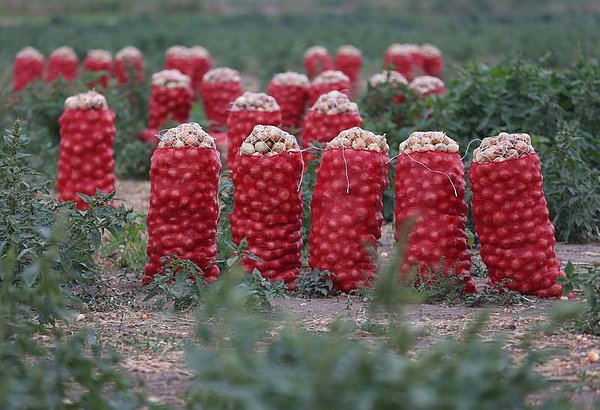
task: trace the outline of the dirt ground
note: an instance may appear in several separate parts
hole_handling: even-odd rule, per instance
[[[182,405],[181,398],[191,374],[185,368],[183,350],[185,343],[190,341],[194,332],[195,318],[193,312],[159,311],[142,302],[139,275],[127,275],[110,268],[103,278],[107,286],[105,309],[91,310],[78,317],[74,327],[90,327],[97,330],[103,342],[115,348],[123,358],[123,366],[135,379],[143,381],[155,401],[174,407]],[[570,395],[585,408],[592,408],[594,401],[600,401],[600,362],[588,363],[587,356],[590,351],[600,352],[600,337],[560,331],[542,336],[534,342],[537,349],[557,349],[559,353],[541,367],[540,371],[560,388],[566,387]],[[310,300],[293,297],[275,300],[276,308],[297,316],[311,332],[327,332],[329,323],[340,317],[359,322],[366,319],[366,305],[359,296],[336,296],[323,299]],[[419,340],[417,349],[426,349],[438,340],[459,336],[468,322],[483,312],[481,308],[425,304],[411,306],[407,316],[412,324],[423,329],[426,335]],[[506,347],[518,357],[516,346],[527,330],[544,319],[548,311],[557,301],[529,297],[522,303],[508,307],[491,307],[489,322],[482,337],[488,337],[499,332],[506,334]],[[600,244],[571,245],[557,244],[558,257],[564,262],[570,260],[578,267],[600,262]],[[149,181],[119,181],[117,192],[125,203],[142,212],[147,212]],[[381,252],[386,252],[385,245],[391,243],[391,229],[385,229]],[[476,278],[480,286],[485,279]]]

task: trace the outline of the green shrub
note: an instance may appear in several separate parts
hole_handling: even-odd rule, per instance
[[[399,285],[396,273],[397,265],[392,264],[389,270],[380,272],[372,293],[373,298],[368,320],[375,321],[383,315],[390,324],[383,329],[383,337],[367,345],[354,338],[355,323],[341,320],[332,323],[329,332],[318,334],[307,332],[294,320],[271,316],[267,319],[246,309],[245,295],[238,287],[239,277],[228,275],[220,281],[218,291],[208,294],[201,305],[197,335],[199,342],[187,348],[187,363],[195,375],[186,394],[187,409],[349,409],[456,409],[532,408],[528,401],[531,394],[543,391],[546,381],[533,369],[541,357],[527,349],[518,363],[504,350],[502,337],[483,342],[477,335],[485,323],[483,318],[476,320],[466,329],[463,339],[439,341],[426,350],[415,352],[416,336],[402,317],[405,304],[415,300],[412,291]],[[572,316],[572,312],[562,310],[553,316],[552,322]]]
[[[107,206],[112,197],[104,195],[86,199],[90,207],[87,211],[75,211],[73,203],[60,203],[51,197],[44,186],[37,183],[34,172],[27,161],[30,157],[21,151],[27,141],[21,134],[21,128],[18,121],[12,131],[6,134],[0,147],[0,273],[0,360],[2,364],[2,382],[0,386],[0,409],[46,409],[79,408],[102,409],[136,409],[146,402],[139,393],[132,392],[130,383],[116,370],[117,358],[113,353],[104,352],[92,333],[84,329],[72,335],[62,329],[63,322],[72,316],[70,311],[75,302],[73,285],[77,283],[90,283],[98,272],[92,256],[100,245],[103,230],[119,231],[125,219],[126,211]]]

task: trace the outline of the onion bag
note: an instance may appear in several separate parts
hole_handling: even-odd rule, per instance
[[[77,209],[87,209],[87,205],[76,193],[83,193],[92,197],[98,188],[107,194],[115,190],[114,159],[113,145],[116,131],[114,125],[115,113],[107,107],[104,97],[93,91],[86,93],[67,98],[65,102],[65,109],[59,119],[60,131],[60,137],[58,171],[56,186],[58,193],[58,199],[62,201],[75,201]]]
[[[272,156],[265,155],[239,154],[235,157],[235,165],[233,169],[233,180],[235,188],[233,213],[230,218],[234,243],[239,244],[246,237],[249,252],[259,257],[260,261],[245,257],[244,266],[249,273],[256,267],[262,276],[272,281],[283,281],[289,289],[295,289],[295,281],[299,274],[301,266],[303,201],[302,192],[299,188],[303,171],[303,158],[293,137],[274,127],[258,126],[245,142],[251,141],[253,136],[265,132],[261,130],[275,129],[289,141],[287,150]],[[270,135],[275,135],[273,131],[267,131]],[[258,140],[255,146],[263,142]]]
[[[342,131],[354,127],[358,127],[362,126],[362,118],[359,113],[351,114],[339,114],[327,115],[313,110],[309,110],[305,118],[305,122],[303,134],[303,143],[306,148],[315,142],[326,143],[332,140]]]
[[[69,47],[60,47],[51,53],[48,60],[48,66],[46,76],[46,81],[51,82],[60,77],[65,81],[70,82],[76,80],[77,76],[79,62],[76,53]]]
[[[315,46],[308,49],[305,53],[303,62],[306,73],[309,79],[313,79],[320,74],[325,71],[333,69],[334,65],[333,61],[327,50],[324,48],[319,46]]]
[[[201,89],[200,85],[203,77],[207,72],[211,70],[213,63],[211,56],[202,57],[204,56],[191,56],[192,74],[191,76],[192,80],[192,86],[195,92],[199,94]]]
[[[173,70],[175,69],[186,75],[190,76],[193,74],[193,70],[192,65],[188,58],[183,56],[179,56],[168,54],[165,60],[165,69]]]
[[[308,86],[282,85],[275,84],[272,80],[268,86],[267,93],[275,98],[280,107],[282,116],[282,126],[286,129],[298,129],[302,127],[303,118],[308,97]]]
[[[44,56],[32,47],[26,47],[17,54],[13,63],[13,78],[12,89],[16,92],[22,91],[31,82],[41,79],[44,71]]]
[[[107,87],[113,68],[113,62],[111,54],[104,50],[90,50],[84,59],[83,66],[84,71],[90,72],[105,73],[97,79],[88,83],[88,87],[92,88],[99,85]]]
[[[130,46],[123,48],[116,54],[114,64],[114,72],[117,79],[120,84],[124,84],[131,81],[128,77],[130,74],[134,74],[133,82],[142,82],[144,79],[144,61],[142,53],[137,48]]]
[[[446,90],[444,82],[440,79],[434,76],[425,75],[416,77],[409,85],[409,89],[410,88],[418,94],[424,97],[432,95],[443,94]]]
[[[526,138],[529,147],[526,151],[517,153],[511,158],[511,150],[498,144],[500,151],[509,154],[495,158],[498,151],[488,154],[480,147],[475,152],[476,160],[471,165],[469,173],[473,194],[472,202],[475,227],[481,243],[481,256],[488,269],[491,282],[498,283],[507,280],[506,287],[521,293],[543,297],[559,297],[563,294],[561,285],[556,283],[556,279],[564,276],[554,249],[555,243],[554,228],[550,220],[542,184],[542,175],[539,157],[530,146],[530,138],[525,134],[517,134],[509,135],[504,133],[495,138],[499,140],[512,138],[516,136]],[[482,153],[485,158],[481,163],[477,161]],[[485,138],[482,147],[487,144]]]
[[[256,125],[270,125],[279,126],[281,123],[281,112],[277,103],[273,97],[263,93],[253,93],[247,92],[235,100],[229,112],[227,123],[227,140],[228,144],[227,159],[227,163],[229,167],[233,166],[235,157],[245,139],[248,137]]]
[[[476,290],[470,275],[471,260],[466,231],[468,208],[464,199],[466,184],[464,177],[464,166],[456,143],[441,132],[414,132],[407,141],[401,144],[395,172],[395,185],[396,205],[395,212],[396,240],[408,218],[417,216],[416,224],[409,235],[404,266],[401,267],[401,275],[415,267],[423,278],[440,271],[445,276],[455,275],[464,278],[465,290],[470,293]]]
[[[312,106],[318,99],[321,95],[326,94],[332,91],[339,91],[348,95],[349,96],[350,87],[350,83],[347,81],[340,81],[340,82],[317,84],[312,84],[308,91],[309,97],[309,106]]]
[[[205,113],[207,119],[211,124],[211,128],[221,128],[225,127],[227,123],[228,111],[230,103],[232,102],[243,93],[242,84],[238,81],[230,81],[211,83],[203,81],[200,86],[202,99]]]
[[[150,129],[159,129],[169,121],[180,123],[188,121],[193,100],[193,95],[189,77],[182,74],[176,70],[164,70],[158,73],[155,73],[152,77],[151,95],[149,105],[149,119],[148,124]]]
[[[421,53],[423,60],[424,73],[428,75],[439,77],[442,75],[444,66],[442,54],[438,48],[430,44],[425,44],[421,46]]]
[[[334,288],[346,292],[369,285],[376,271],[376,265],[370,254],[380,237],[383,218],[382,194],[389,184],[388,175],[389,160],[384,150],[379,152],[380,147],[387,146],[383,137],[370,134],[371,139],[377,141],[368,145],[372,149],[353,149],[345,146],[363,146],[367,144],[362,138],[351,139],[351,135],[368,133],[356,127],[343,132],[328,144],[318,170],[311,206],[311,230],[309,236],[309,266],[334,273]]]
[[[148,231],[148,243],[147,252],[149,261],[145,268],[144,283],[152,282],[154,276],[163,271],[161,258],[170,255],[175,255],[180,259],[189,259],[203,270],[204,279],[215,280],[219,274],[219,268],[213,264],[217,252],[216,239],[217,224],[219,215],[218,188],[221,165],[219,155],[215,148],[213,139],[202,130],[198,124],[182,124],[177,127],[166,131],[161,137],[161,141],[152,156],[150,174],[151,187],[149,212],[147,217]]]
[[[342,131],[354,127],[358,127],[362,126],[362,119],[359,113],[357,104],[351,101],[346,94],[337,91],[333,91],[329,93],[321,95],[317,101],[308,112],[305,118],[303,134],[303,143],[304,147],[309,147],[313,142],[326,143],[332,140]],[[315,157],[306,150],[304,154],[305,161],[311,161]]]
[[[384,57],[384,67],[392,67],[401,74],[409,81],[424,72],[424,59],[420,47],[413,44],[392,44],[386,51]]]
[[[362,60],[361,52],[357,48],[350,46],[343,46],[338,49],[335,60],[335,69],[342,72],[349,77],[351,86],[352,93],[354,96],[358,96],[360,91],[360,74],[363,61]]]

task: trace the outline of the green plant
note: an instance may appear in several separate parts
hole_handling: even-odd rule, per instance
[[[108,242],[103,245],[103,253],[110,258],[117,258],[116,262],[119,267],[128,269],[137,272],[143,270],[146,260],[147,235],[146,230],[146,215],[138,212],[132,212],[127,215],[125,223],[122,230],[115,231],[111,232]]]
[[[271,317],[267,320],[247,308],[246,295],[238,286],[241,279],[235,272],[220,281],[219,286],[206,297],[200,310],[197,336],[200,342],[187,348],[186,357],[194,376],[186,395],[187,409],[281,409],[336,409],[359,408],[396,409],[434,409],[463,408],[467,409],[530,408],[528,396],[545,388],[545,382],[533,368],[542,358],[527,348],[523,358],[516,363],[503,348],[503,338],[496,338],[484,342],[477,336],[485,324],[485,318],[476,319],[467,329],[462,339],[440,341],[424,351],[408,354],[414,347],[415,337],[403,318],[404,305],[415,300],[414,292],[400,283],[397,275],[398,263],[393,262],[390,267],[381,271],[373,288],[370,318],[382,313],[390,323],[383,329],[382,338],[374,341],[368,346],[353,338],[354,324],[340,319],[332,324],[329,332],[317,334],[307,332],[293,320]],[[572,312],[563,309],[553,313],[549,325],[532,330],[532,334],[548,329],[561,319],[572,316]]]
[[[565,268],[565,277],[559,280],[563,285],[563,290],[565,297],[576,291],[584,291],[586,298],[587,308],[580,317],[574,321],[574,328],[578,331],[596,335],[600,335],[600,265],[588,267],[582,272],[577,272],[574,265],[569,261]]]
[[[203,292],[207,285],[201,269],[191,261],[187,260],[180,260],[173,256],[171,257],[165,257],[163,266],[164,272],[154,276],[153,281],[144,287],[147,292],[144,301],[155,299],[155,304],[158,309],[162,309],[167,302],[171,302],[174,310],[184,310],[197,306],[201,301]]]
[[[330,296],[333,292],[333,278],[334,274],[328,271],[324,271],[315,268],[309,271],[302,273],[297,280],[297,293],[302,297],[308,298],[319,297],[325,297]]]
[[[557,239],[569,242],[583,242],[592,241],[600,237],[600,168],[594,167],[585,159],[590,146],[585,142],[591,140],[590,136],[584,136],[582,131],[565,124],[554,139],[552,147],[547,148],[543,158],[544,162],[544,190],[553,222],[557,230]]]
[[[117,231],[124,220],[125,211],[107,206],[113,196],[101,195],[85,198],[90,208],[85,211],[75,210],[70,203],[58,203],[37,180],[41,175],[34,172],[27,160],[31,158],[22,151],[27,141],[21,134],[20,123],[16,122],[13,130],[5,134],[0,151],[0,281],[0,360],[3,366],[0,388],[0,407],[4,409],[77,408],[104,409],[134,409],[146,404],[141,393],[134,393],[128,380],[117,371],[118,357],[112,353],[104,351],[92,333],[85,329],[73,333],[64,330],[64,323],[73,316],[70,309],[75,305],[75,283],[88,283],[95,278],[96,266],[92,257],[100,245],[102,233],[106,229]]]

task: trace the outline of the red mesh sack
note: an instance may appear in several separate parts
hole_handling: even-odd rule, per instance
[[[200,46],[195,46],[188,48],[181,46],[173,46],[168,49],[166,54],[165,65],[165,69],[176,69],[190,77],[192,82],[192,87],[195,92],[199,92],[203,77],[212,67],[213,62],[211,56],[205,48]]]
[[[113,68],[113,62],[111,54],[107,51],[103,50],[90,50],[84,59],[83,66],[84,71],[90,72],[105,73],[97,79],[88,83],[88,87],[92,88],[99,85],[107,87]]]
[[[149,120],[148,124],[150,129],[158,129],[165,125],[167,121],[171,121],[179,123],[188,121],[193,100],[193,95],[189,77],[176,70],[163,70],[163,71],[153,74],[152,79],[151,93],[149,105]]]
[[[474,151],[475,160],[470,167],[469,174],[473,195],[472,201],[475,226],[481,245],[480,253],[484,262],[488,269],[491,283],[506,281],[507,288],[521,293],[543,297],[560,297],[562,293],[561,285],[555,282],[558,278],[564,276],[554,250],[555,243],[554,228],[550,220],[542,184],[542,175],[540,161],[532,146],[528,134],[510,134],[502,133],[498,136],[484,139],[481,146]]]
[[[360,74],[363,61],[361,53],[356,47],[350,46],[342,46],[337,51],[335,61],[335,69],[342,72],[349,77],[353,96],[358,96],[360,91]]]
[[[426,97],[431,95],[442,94],[446,91],[444,82],[437,77],[426,75],[416,77],[410,84],[409,87],[418,94],[424,97]]]
[[[320,74],[325,71],[333,69],[334,66],[333,61],[327,50],[323,47],[319,46],[315,46],[310,48],[305,52],[303,61],[304,65],[305,71],[309,79],[313,79]]]
[[[281,112],[277,103],[273,97],[263,93],[257,93],[245,92],[242,96],[238,97],[233,103],[230,109],[227,122],[227,141],[228,145],[227,158],[227,163],[230,168],[233,165],[236,155],[239,150],[241,145],[257,124],[279,126],[281,123]]]
[[[189,49],[190,59],[192,67],[192,86],[195,92],[200,93],[200,87],[203,78],[206,73],[211,70],[213,65],[213,61],[210,55],[206,49],[200,46],[194,46]]]
[[[275,98],[280,107],[282,116],[282,127],[289,130],[291,129],[297,130],[302,127],[303,118],[308,97],[308,89],[310,85],[306,75],[290,72],[276,74],[268,84],[267,93]]]
[[[392,67],[401,74],[409,81],[424,72],[424,59],[420,49],[418,46],[411,44],[392,44],[386,51],[384,57],[384,67]]]
[[[115,190],[114,159],[113,147],[115,135],[114,112],[107,107],[105,97],[93,91],[67,98],[65,102],[65,109],[59,119],[60,131],[60,137],[58,171],[56,186],[58,193],[58,199],[62,201],[75,201],[77,209],[87,209],[87,205],[76,193],[81,193],[92,196],[98,188],[105,193],[109,193]]]
[[[18,92],[24,89],[31,82],[41,79],[44,69],[44,56],[32,47],[26,47],[17,54],[13,63],[13,82],[12,87],[13,91]]]
[[[415,132],[401,144],[395,172],[395,185],[396,205],[395,210],[396,240],[408,218],[417,217],[416,223],[409,235],[404,266],[400,267],[402,275],[414,268],[423,277],[427,277],[439,271],[446,276],[455,275],[464,278],[466,292],[472,293],[476,290],[470,275],[471,260],[466,229],[468,208],[464,199],[466,184],[464,177],[464,168],[457,143],[440,132]]]
[[[219,274],[219,268],[213,264],[217,252],[216,239],[217,224],[219,216],[218,189],[221,162],[213,140],[197,123],[186,123],[162,133],[160,142],[151,159],[150,179],[151,185],[149,210],[147,219],[148,231],[148,242],[147,253],[149,261],[145,268],[144,284],[151,282],[154,276],[163,272],[161,258],[174,254],[180,259],[190,260],[203,270],[204,278],[210,281],[216,279]]]
[[[438,77],[442,75],[444,67],[442,54],[438,48],[430,44],[425,44],[421,46],[421,53],[423,60],[423,66],[425,74]]]
[[[76,81],[79,61],[77,56],[71,47],[59,47],[50,54],[48,61],[48,66],[46,76],[46,81],[51,82],[60,77],[65,81],[69,82]]]
[[[350,100],[347,95],[334,90],[333,92],[321,95],[317,101],[308,112],[305,118],[303,133],[303,145],[306,147],[315,142],[326,143],[332,140],[342,131],[354,127],[358,127],[362,126],[362,119],[358,111],[357,105]],[[304,155],[305,161],[310,161],[315,157],[305,150]]]
[[[312,106],[322,94],[325,94],[331,91],[340,91],[350,96],[350,79],[340,71],[330,70],[322,73],[314,79],[308,91],[309,95],[309,106]]]
[[[216,130],[226,127],[229,107],[232,102],[243,93],[243,89],[240,77],[237,71],[227,68],[215,68],[206,73],[200,86],[200,92],[203,103],[206,119],[210,122],[211,130]]]
[[[376,263],[370,256],[371,248],[375,246],[381,235],[381,227],[383,220],[383,210],[382,196],[389,183],[388,176],[389,159],[385,153],[388,149],[385,138],[357,128],[353,128],[343,132],[328,144],[318,170],[311,206],[311,230],[309,235],[310,267],[335,273],[333,279],[335,289],[346,292],[369,285],[376,271]],[[352,149],[351,146],[367,148]]]
[[[142,53],[137,48],[130,46],[123,48],[116,54],[114,64],[114,72],[117,79],[120,84],[124,84],[130,81],[128,77],[132,72],[135,77],[132,81],[141,82],[144,80],[144,61]]]
[[[403,86],[408,86],[408,82],[402,74],[396,71],[389,71],[385,70],[371,76],[369,80],[369,85],[374,89],[380,89],[387,85],[390,88],[394,90],[396,95],[393,96],[392,102],[395,104],[402,104],[406,99]],[[367,104],[372,103],[367,98]]]
[[[248,258],[244,258],[244,267],[249,272],[256,268],[262,276],[272,281],[283,281],[289,289],[295,289],[295,281],[299,274],[301,265],[303,200],[300,186],[303,169],[303,159],[294,137],[275,127],[258,125],[244,142],[242,150],[235,158],[235,165],[233,169],[233,181],[235,188],[233,214],[230,216],[233,240],[237,245],[246,237],[249,252],[259,257],[261,261]]]

